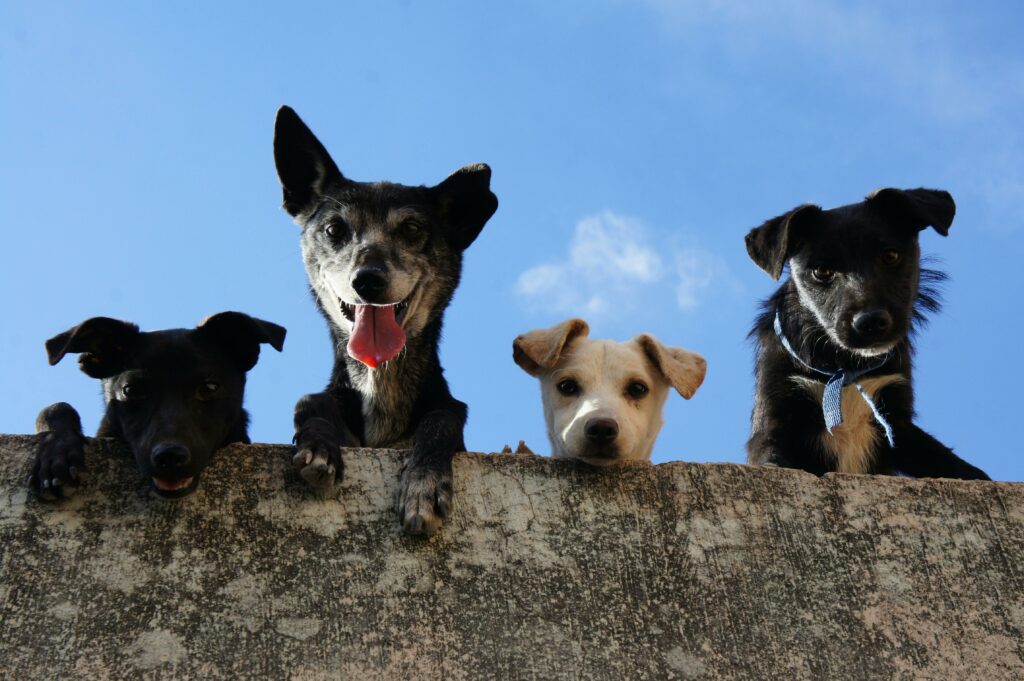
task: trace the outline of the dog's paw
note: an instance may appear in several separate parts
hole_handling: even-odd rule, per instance
[[[75,432],[57,431],[46,431],[39,434],[31,473],[28,482],[32,490],[43,500],[53,500],[70,497],[77,492],[87,473],[84,458],[84,437]]]
[[[333,494],[335,483],[340,483],[343,478],[344,468],[338,439],[332,427],[327,427],[323,424],[307,423],[295,436],[295,453],[291,461],[302,478],[318,495],[327,496]]]
[[[400,520],[405,531],[409,534],[419,536],[431,536],[440,529],[450,510],[453,497],[452,475],[450,471],[439,471],[415,467],[407,463],[401,472],[398,490],[397,505]]]

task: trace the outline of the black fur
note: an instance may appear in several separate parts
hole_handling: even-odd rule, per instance
[[[295,464],[304,479],[320,494],[329,494],[343,473],[341,446],[412,447],[399,483],[397,507],[405,530],[413,534],[431,534],[439,528],[451,505],[451,466],[454,453],[465,449],[463,431],[468,409],[451,395],[437,355],[443,314],[460,280],[462,255],[497,208],[497,199],[489,189],[490,169],[482,164],[465,167],[434,187],[413,187],[386,182],[364,183],[346,179],[321,143],[291,108],[281,107],[275,124],[274,155],[283,190],[283,206],[302,229],[301,246],[314,300],[327,321],[334,345],[334,365],[326,391],[302,397],[295,409]],[[355,329],[353,318],[359,308],[393,306],[406,338],[402,352],[372,369],[347,351]]]
[[[282,350],[286,331],[278,325],[235,312],[222,312],[208,318],[196,328],[141,332],[135,324],[103,317],[93,318],[45,342],[51,366],[70,353],[80,353],[79,363],[83,373],[102,380],[106,409],[96,437],[114,437],[129,444],[141,473],[150,480],[156,493],[173,499],[193,492],[214,451],[232,442],[248,443],[248,415],[242,407],[246,372],[256,364],[262,342]],[[69,404],[61,402],[45,408],[37,417],[38,446],[29,485],[43,498],[54,499],[75,492],[85,471],[82,426],[78,414]]]
[[[791,275],[767,301],[750,334],[757,346],[755,405],[752,418],[752,433],[747,445],[749,462],[798,468],[818,474],[840,469],[838,455],[829,448],[820,399],[810,394],[797,377],[821,382],[821,377],[798,364],[784,349],[772,326],[778,311],[784,334],[803,361],[820,370],[855,369],[873,364],[888,353],[886,363],[860,380],[893,375],[901,379],[880,389],[874,400],[893,428],[895,447],[890,447],[877,423],[869,422],[877,435],[859,473],[901,473],[912,476],[989,479],[985,473],[967,463],[915,424],[912,379],[913,333],[939,305],[937,286],[945,277],[939,272],[920,268],[919,232],[929,225],[946,237],[956,209],[950,194],[942,191],[882,189],[861,202],[824,211],[816,206],[801,206],[750,231],[745,240],[751,259],[777,280],[788,262]],[[843,392],[844,415],[851,400],[861,400],[860,395]]]

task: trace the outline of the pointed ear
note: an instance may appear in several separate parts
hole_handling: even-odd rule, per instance
[[[704,380],[706,373],[706,361],[702,356],[681,348],[664,346],[656,339],[649,335],[643,334],[635,338],[647,357],[682,397],[689,399],[693,396]]]
[[[324,147],[295,112],[289,106],[282,106],[277,112],[274,136],[274,156],[279,178],[283,191],[283,208],[294,217],[312,208],[316,199],[323,193],[331,182],[344,182],[345,179]]]
[[[139,336],[139,328],[131,323],[104,317],[96,317],[86,320],[77,326],[46,341],[45,345],[50,365],[56,365],[67,353],[81,353],[79,364],[82,371],[93,378],[106,378],[116,375],[124,369],[126,356]]]
[[[257,363],[261,344],[268,343],[277,351],[282,351],[286,333],[286,329],[274,323],[255,318],[239,312],[222,312],[210,316],[199,324],[194,333],[204,340],[221,347],[242,371],[248,371]]]
[[[449,243],[459,251],[465,250],[477,237],[487,221],[497,209],[498,200],[489,187],[491,169],[485,164],[476,164],[466,166],[458,170],[432,189],[436,194],[447,224],[447,234]]]
[[[746,248],[751,259],[775,280],[779,279],[796,242],[797,233],[803,225],[811,222],[822,214],[820,207],[810,204],[804,204],[784,214],[767,221],[760,226],[751,230],[745,237]]]
[[[545,370],[553,368],[558,362],[563,353],[577,337],[586,337],[590,331],[587,323],[583,319],[574,318],[549,328],[531,331],[517,337],[513,342],[513,359],[521,368],[532,376],[536,376]]]
[[[955,215],[956,207],[952,197],[947,191],[925,189],[921,188],[904,190],[889,188],[882,188],[867,196],[867,202],[876,208],[889,219],[899,221],[908,226],[919,231],[929,226],[933,227],[940,235],[947,236]]]

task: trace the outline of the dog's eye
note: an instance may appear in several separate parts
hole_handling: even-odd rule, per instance
[[[648,386],[643,383],[638,381],[633,381],[627,388],[627,392],[629,396],[635,399],[640,399],[647,395],[649,391]]]
[[[831,281],[835,276],[835,272],[829,268],[823,267],[817,267],[812,270],[812,275],[815,280],[821,283],[826,283]]]
[[[900,252],[892,249],[883,252],[881,256],[882,261],[884,264],[892,266],[898,264],[902,258]]]
[[[572,396],[577,395],[580,391],[580,386],[574,379],[565,379],[557,384],[557,388],[560,393],[565,396]]]
[[[401,225],[401,236],[409,240],[417,239],[422,230],[422,228],[420,224],[414,221],[407,221]]]
[[[208,399],[217,393],[220,388],[220,384],[214,381],[207,381],[200,385],[197,392],[199,399]]]
[[[346,227],[344,223],[339,220],[332,220],[325,226],[324,231],[329,238],[335,241],[340,240],[346,234]]]

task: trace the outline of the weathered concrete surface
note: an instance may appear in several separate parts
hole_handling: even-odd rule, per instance
[[[28,496],[25,481],[32,437],[0,437],[0,676],[7,678],[152,678],[555,679],[1024,678],[1024,485],[845,476],[816,477],[786,470],[677,463],[607,473],[526,455],[462,455],[456,464],[456,512],[442,534],[426,542],[403,537],[390,506],[401,454],[388,451],[352,451],[338,500],[312,500],[291,471],[285,446],[234,447],[221,452],[196,495],[178,503],[151,498],[123,453],[110,443],[94,442],[88,454],[95,475],[88,488],[71,501],[45,505]]]

